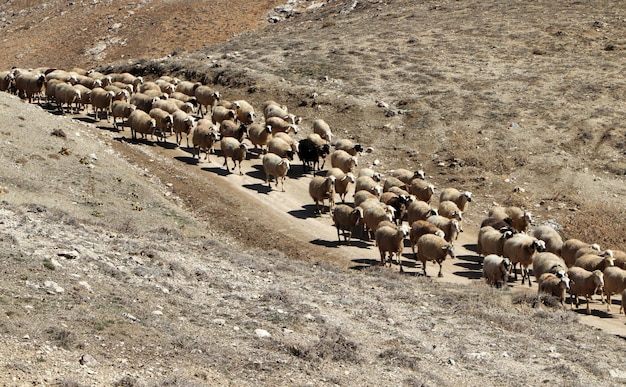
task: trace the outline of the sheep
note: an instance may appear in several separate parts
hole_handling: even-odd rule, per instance
[[[15,79],[14,75],[9,71],[1,71],[0,74],[0,91],[8,91],[12,89],[14,87]]]
[[[168,98],[166,101],[168,105],[172,106],[189,114],[193,113],[195,109],[193,104],[190,102],[185,102],[178,99],[172,98]],[[173,113],[172,111],[169,112]]]
[[[363,209],[359,207],[353,208],[345,204],[337,204],[334,209],[332,216],[334,224],[337,229],[338,241],[341,242],[341,235],[343,232],[345,244],[350,244],[353,230],[356,226],[358,224],[363,222]],[[345,235],[346,230],[348,235]]]
[[[114,96],[115,98],[115,93],[111,91],[106,91],[104,88],[97,87],[92,89],[90,97],[92,106],[94,110],[94,116],[99,122],[100,118],[98,114],[98,110],[104,111],[107,122],[109,122],[109,113]]]
[[[143,84],[139,85],[139,86],[136,90],[140,93],[146,93],[149,91],[151,91],[159,95],[163,94],[163,92],[158,84],[154,82],[144,82]]]
[[[72,76],[76,80],[75,84],[80,84],[90,89],[93,89],[97,87],[103,87],[103,82],[99,79],[95,79],[89,76],[77,74],[76,74]]]
[[[364,234],[369,241],[370,237],[370,229],[372,232],[377,229],[380,222],[385,221],[392,222],[395,210],[393,207],[387,206],[377,200],[366,200],[359,204],[359,207],[363,209]]]
[[[332,211],[334,207],[335,184],[336,178],[333,176],[321,177],[323,176],[314,176],[311,180],[309,184],[309,194],[315,202],[316,210],[315,212],[321,214],[322,212],[322,208],[320,208],[320,201],[323,208],[324,202],[327,198],[329,202],[329,211],[333,212]]]
[[[612,250],[614,259],[614,266],[616,266],[622,269],[626,269],[626,252],[625,252],[621,250]]]
[[[318,134],[325,140],[330,143],[332,140],[333,135],[331,132],[330,126],[322,119],[315,119],[313,122],[313,133],[317,133]]]
[[[198,82],[184,81],[180,81],[176,86],[176,87],[175,91],[183,93],[189,96],[195,96],[195,90],[201,86],[202,86],[202,83]]]
[[[156,103],[159,99],[155,97],[152,97],[142,93],[134,93],[130,98],[129,102],[137,107],[137,109],[149,113],[152,108],[154,103]]]
[[[334,167],[340,168],[344,173],[353,172],[356,166],[358,166],[358,161],[356,157],[351,155],[345,151],[341,150],[335,150],[330,154],[331,160],[331,166]]]
[[[175,84],[168,80],[166,79],[160,78],[154,81],[154,82],[160,89],[162,93],[169,95],[173,94],[176,90],[176,84]]]
[[[512,220],[509,218],[502,219],[490,217],[483,219],[480,226],[480,228],[488,226],[492,227],[496,229],[509,228],[515,232],[517,232],[512,229]]]
[[[212,116],[211,118],[214,124],[221,124],[225,120],[231,120],[236,121],[236,113],[233,109],[228,109],[222,106],[217,105],[212,107]]]
[[[472,201],[472,193],[468,191],[464,191],[462,192],[454,188],[444,188],[440,194],[440,202],[447,201],[451,201],[455,203],[461,211],[465,211],[468,203]]]
[[[438,210],[438,214],[445,217],[458,220],[460,223],[463,219],[462,214],[462,210],[458,207],[456,203],[447,200],[439,202]]]
[[[455,241],[458,237],[458,233],[463,232],[457,220],[453,219],[449,219],[438,215],[434,215],[427,218],[427,221],[433,224],[441,229],[445,233],[444,239],[451,243]]]
[[[617,267],[608,267],[603,270],[604,278],[604,295],[606,299],[607,305],[607,311],[611,311],[611,294],[619,294],[626,290],[626,270],[621,269]],[[623,297],[622,302],[623,304]]]
[[[512,227],[518,232],[526,232],[532,222],[532,216],[530,212],[525,211],[518,207],[510,206],[505,208],[501,207],[495,207],[490,210],[488,216],[493,218],[504,219],[509,218],[511,219]]]
[[[276,180],[276,189],[280,180],[282,183],[282,192],[285,192],[284,186],[284,182],[286,178],[288,172],[290,168],[290,161],[286,158],[282,158],[274,153],[268,153],[263,156],[262,163],[265,174],[265,183],[267,183],[269,187],[271,187],[270,178],[273,175]]]
[[[570,280],[570,301],[572,310],[575,302],[577,309],[580,304],[579,296],[584,295],[587,304],[586,311],[588,315],[591,313],[589,299],[599,291],[601,295],[604,291],[604,275],[602,271],[596,270],[591,272],[579,267],[572,267],[566,272]]]
[[[486,225],[479,230],[477,242],[477,247],[478,253],[484,257],[488,255],[502,255],[505,241],[513,236],[512,232],[508,230],[502,231]]]
[[[431,198],[435,191],[434,185],[428,183],[420,179],[413,179],[411,183],[408,188],[408,192],[413,195],[419,200],[426,202],[430,202]]]
[[[221,97],[219,92],[214,91],[211,87],[204,85],[200,85],[195,89],[194,94],[198,104],[198,111],[200,114],[200,116],[204,116],[203,107],[205,108],[207,113],[212,110],[212,109],[220,99]]]
[[[176,110],[172,115],[173,122],[172,127],[176,137],[176,143],[180,146],[182,139],[182,135],[185,134],[187,145],[189,148],[189,134],[194,126],[195,125],[194,118],[181,110]]]
[[[559,277],[566,276],[568,268],[562,258],[551,252],[543,251],[545,252],[538,252],[535,256],[532,263],[533,273],[537,282],[538,282],[542,274],[547,273],[551,273],[556,275]]]
[[[557,297],[559,300],[561,305],[564,305],[565,298],[566,293],[570,288],[570,280],[567,276],[559,277],[552,273],[543,273],[538,281],[538,294],[548,294]]]
[[[622,292],[621,297],[621,301],[619,313],[620,313],[620,315],[623,310],[625,315],[626,315],[626,289]]]
[[[173,99],[176,100],[181,101],[184,103],[188,103],[192,105],[194,110],[198,106],[198,102],[195,96],[189,96],[183,93],[179,92],[175,92],[169,95],[169,99]]]
[[[287,158],[291,161],[293,160],[294,152],[291,145],[281,138],[279,137],[273,137],[268,144],[268,153],[273,153],[278,155],[283,158]]]
[[[165,132],[171,133],[173,125],[173,116],[168,112],[160,108],[155,107],[150,110],[149,113],[150,116],[155,119],[158,131],[164,143],[166,140]]]
[[[455,255],[452,244],[445,239],[437,235],[431,234],[425,234],[419,238],[417,242],[418,250],[418,256],[421,263],[422,263],[424,276],[427,276],[426,267],[426,261],[433,261],[439,263],[439,270],[438,277],[443,277],[442,268],[442,263],[448,255],[452,258],[455,258]]]
[[[398,179],[405,183],[408,187],[413,179],[418,179],[425,180],[425,176],[424,171],[420,170],[415,171],[411,171],[403,168],[393,170],[389,171],[389,175]]]
[[[511,261],[507,258],[502,257],[496,254],[490,254],[484,257],[482,272],[487,284],[500,288],[506,283],[508,282],[508,276],[512,265]]]
[[[600,247],[596,244],[589,244],[578,239],[572,238],[568,239],[563,243],[561,251],[561,255],[565,261],[568,267],[572,267],[577,259],[576,255],[577,251],[583,248],[592,248],[595,250],[600,251]]]
[[[156,123],[154,119],[149,116],[149,114],[141,110],[137,109],[131,113],[128,118],[128,124],[131,130],[132,139],[136,139],[136,134],[138,133],[142,134],[143,139],[147,133],[153,135],[156,128]]]
[[[389,191],[392,187],[398,187],[402,189],[403,189],[407,188],[405,183],[402,181],[394,177],[390,176],[389,176],[384,180],[383,185],[383,191],[385,192]]]
[[[58,80],[64,83],[69,83],[73,85],[78,83],[78,79],[74,76],[65,70],[56,69],[52,71],[45,74],[45,80],[46,86],[49,81],[54,79]]]
[[[129,96],[135,93],[135,89],[133,85],[116,82],[113,83],[113,84],[103,87],[105,90],[110,91],[114,91],[116,94],[121,91],[124,90],[128,92]]]
[[[227,161],[229,157],[233,160],[233,171],[239,162],[239,174],[243,175],[241,168],[241,162],[246,159],[247,153],[247,145],[243,143],[232,137],[226,137],[221,139],[220,143],[220,147],[222,154],[224,158],[224,162],[223,166],[225,166],[227,171],[229,170]]]
[[[614,255],[613,250],[609,250],[599,251],[594,248],[596,247],[584,247],[578,250],[577,250],[575,254],[575,258],[577,259],[582,256],[588,254],[596,255],[604,257],[609,257],[607,256],[613,257]]]
[[[303,173],[306,173],[306,168],[308,167],[312,169],[314,174],[324,166],[326,157],[330,152],[329,144],[322,144],[320,145],[308,138],[306,138],[299,141],[298,150],[298,158],[302,161]],[[324,160],[320,165],[320,159]]]
[[[353,174],[349,173],[345,174],[343,171],[338,168],[332,168],[327,171],[326,176],[335,176],[336,179],[335,184],[335,190],[336,194],[338,194],[341,201],[345,203],[345,197],[348,191],[348,186],[355,183],[355,178]]]
[[[248,128],[248,136],[255,149],[259,149],[260,148],[263,153],[266,153],[269,142],[272,138],[272,130],[270,126],[258,123],[253,123]]]
[[[602,271],[606,268],[614,266],[614,259],[611,255],[601,256],[594,254],[585,254],[576,259],[573,266],[581,267],[589,271],[599,270]]]
[[[231,120],[224,120],[219,126],[219,130],[221,137],[232,137],[236,139],[241,142],[244,138],[247,132],[246,126],[242,124],[238,124]]]
[[[32,96],[38,96],[38,102],[40,102],[40,94],[44,91],[45,83],[45,75],[40,73],[28,72],[19,72],[15,77],[15,83],[17,91],[20,96],[24,96],[24,95],[28,98],[28,102],[32,104]]]
[[[272,117],[278,117],[291,124],[296,125],[301,122],[301,118],[289,113],[287,110],[286,106],[279,106],[276,102],[272,101],[266,101],[263,105],[263,111],[264,119],[266,120]]]
[[[218,140],[218,128],[212,124],[210,120],[200,119],[197,123],[192,132],[192,138],[193,150],[192,155],[195,159],[196,153],[200,161],[200,153],[203,149],[205,152],[205,159],[209,161],[209,153],[214,151],[214,145]]]
[[[86,108],[88,106],[87,105],[91,104],[91,89],[88,88],[83,85],[79,84],[77,84],[73,86],[81,92],[80,97],[79,97],[76,102],[78,106],[79,105],[81,110]],[[47,88],[46,91],[47,93]]]
[[[420,237],[426,234],[433,234],[445,238],[445,233],[435,225],[425,220],[417,220],[411,224],[411,229],[410,227],[409,237],[412,250],[415,260],[419,259],[416,252],[417,243]]]
[[[333,143],[335,150],[343,150],[350,154],[354,156],[363,152],[363,148],[361,144],[354,144],[351,140],[347,139],[339,139]]]
[[[109,76],[112,82],[119,82],[132,85],[136,88],[140,85],[144,83],[143,78],[139,76],[135,76],[127,72],[123,72],[125,73],[117,73],[109,74]]]
[[[532,263],[536,253],[545,251],[545,244],[544,242],[526,234],[514,234],[513,236],[505,241],[503,248],[503,256],[510,259],[513,265],[513,269],[515,270],[518,263],[520,263],[520,269],[522,276],[522,286],[524,283],[525,279],[528,279],[528,286],[532,286],[529,274],[528,268]],[[517,272],[515,271],[515,280],[517,280]]]
[[[114,128],[118,129],[117,117],[122,119],[122,124],[124,123],[124,119],[128,119],[128,118],[133,111],[136,110],[136,106],[124,101],[114,101],[111,106],[111,108],[113,119],[113,124]]]
[[[278,132],[283,132],[287,133],[292,132],[295,134],[297,134],[299,130],[298,130],[297,126],[286,121],[281,118],[277,117],[270,117],[264,122],[268,125],[271,126],[273,131]]]
[[[373,199],[377,201],[379,200],[379,195],[376,195],[367,191],[357,191],[354,195],[354,206],[358,206],[365,201],[371,199]]]
[[[75,111],[78,113],[78,101],[81,96],[80,90],[71,85],[67,83],[59,83],[55,89],[55,99],[57,103],[58,108],[63,114],[63,104],[67,104],[68,113],[72,113],[72,104],[76,103]]]
[[[401,258],[404,245],[403,241],[409,235],[409,229],[407,225],[402,225],[399,227],[385,225],[377,228],[375,232],[375,240],[379,250],[382,265],[386,265],[386,256],[388,252],[390,264],[393,259],[393,255],[395,254],[397,263],[400,267],[400,272],[403,272],[402,262]]]
[[[236,113],[238,120],[245,125],[249,125],[253,123],[256,117],[254,110],[251,104],[244,100],[236,100],[238,101],[233,101],[234,109]],[[272,129],[275,130],[274,126]]]
[[[429,217],[433,215],[438,215],[437,210],[432,208],[429,204],[423,201],[419,200],[415,200],[410,202],[407,208],[407,220],[410,225],[415,221],[420,220],[425,220]]]
[[[102,87],[106,86],[112,83],[112,81],[111,77],[100,72],[93,70],[89,70],[85,75],[89,76],[102,82]]]
[[[392,206],[395,210],[394,220],[397,224],[401,224],[406,215],[408,205],[412,200],[410,196],[404,195],[400,195],[390,192],[384,192],[379,199],[381,202],[387,205]]]
[[[379,197],[381,196],[382,192],[382,187],[372,178],[368,176],[361,176],[356,178],[355,185],[355,193],[361,191],[366,191],[371,193]]]
[[[359,169],[357,174],[357,178],[363,176],[368,176],[372,178],[377,182],[381,182],[382,178],[380,173],[376,172],[370,168],[362,168],[360,169]]]

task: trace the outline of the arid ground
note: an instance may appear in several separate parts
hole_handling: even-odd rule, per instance
[[[626,139],[624,126],[626,10],[607,2],[370,1],[137,1],[12,1],[0,5],[0,30],[3,35],[1,68],[93,68],[100,71],[127,71],[151,80],[165,74],[214,85],[227,100],[246,99],[259,108],[266,99],[278,100],[303,119],[299,136],[307,136],[314,118],[327,120],[338,138],[349,138],[373,149],[358,161],[383,172],[396,168],[423,169],[433,185],[472,191],[474,198],[464,218],[464,232],[457,243],[457,258],[444,263],[444,278],[437,278],[435,264],[428,264],[428,278],[406,248],[404,258],[406,273],[380,265],[374,243],[356,239],[351,247],[339,243],[329,215],[315,216],[300,163],[293,162],[285,192],[267,188],[257,153],[251,152],[241,175],[224,170],[219,151],[207,161],[194,160],[186,143],[131,140],[129,128],[119,131],[90,112],[61,116],[43,102],[30,104],[6,93],[0,94],[0,259],[3,276],[0,288],[0,380],[3,385],[121,386],[212,385],[535,385],[543,383],[577,385],[626,384],[623,356],[626,317],[618,314],[620,296],[609,313],[596,295],[590,316],[536,295],[536,290],[513,282],[500,291],[483,284],[475,243],[478,226],[493,204],[518,205],[532,212],[537,224],[550,223],[565,237],[597,242],[604,248],[625,249],[623,205]]]

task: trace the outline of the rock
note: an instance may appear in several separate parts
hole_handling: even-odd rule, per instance
[[[625,379],[626,379],[626,371],[624,371],[617,369],[611,369],[613,370],[609,370],[609,374],[612,378]]]
[[[55,282],[53,281],[44,281],[44,286],[49,294],[59,294],[64,293],[64,289]]]
[[[258,337],[262,339],[265,338],[270,338],[272,337],[270,333],[268,331],[261,329],[255,329],[255,333]]]
[[[213,323],[217,325],[224,325],[226,321],[224,320],[226,319],[217,318],[219,319],[216,319],[212,320]]]
[[[90,285],[85,281],[80,281],[78,284],[86,289],[88,292],[93,293],[93,291]]]
[[[88,354],[84,354],[80,357],[79,362],[80,364],[89,367],[93,367],[98,365],[99,364],[97,360],[90,355]]]

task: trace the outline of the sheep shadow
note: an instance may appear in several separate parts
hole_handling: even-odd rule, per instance
[[[220,176],[227,176],[233,173],[232,171],[226,169],[222,166],[220,167],[202,167],[201,170],[209,172],[211,172]]]
[[[252,165],[253,170],[252,170],[245,172],[246,175],[251,177],[257,179],[265,181],[265,173],[261,166],[259,165]]]
[[[168,142],[167,139],[164,141],[160,141],[156,143],[160,146],[160,147],[165,149],[172,150],[178,148],[178,145],[174,142]],[[190,153],[193,155],[193,152]]]
[[[589,315],[603,319],[607,319],[616,318],[616,316],[610,312],[608,312],[605,310],[594,309],[593,306],[594,303],[592,303],[590,312],[592,313]],[[584,299],[582,299],[579,307],[577,308],[571,309],[571,306],[569,309],[578,314],[582,315],[586,315],[586,305]],[[601,306],[602,309],[606,309],[605,304],[596,304]],[[568,296],[567,303],[571,305],[571,303]]]
[[[313,217],[318,217],[329,213],[328,207],[326,206],[322,209],[322,213],[320,214],[316,212],[316,204],[306,204],[302,206],[302,209],[288,211],[287,213],[299,219],[305,219]]]
[[[373,266],[381,266],[380,261],[379,259],[363,258],[357,258],[350,261],[354,263],[354,265],[350,266],[350,269],[357,270],[362,270],[367,269]]]
[[[247,189],[249,189],[255,191],[260,194],[268,194],[275,189],[264,184],[258,183],[254,183],[256,184],[244,184],[243,187]]]
[[[341,246],[353,247],[362,248],[368,248],[370,245],[362,241],[356,240],[354,238],[347,242],[343,240],[343,234],[341,241],[334,240],[332,241],[320,239],[315,239],[309,242],[314,245],[328,247],[333,248],[337,248]]]
[[[479,254],[477,247],[477,244],[463,244],[462,247],[477,254]]]
[[[200,160],[193,157],[185,156],[174,156],[174,160],[175,158],[176,160],[184,163],[190,165],[198,165]]]
[[[134,138],[130,137],[120,136],[121,137],[116,137],[115,140],[126,143],[136,145],[156,146],[156,143],[148,139],[138,138]]]

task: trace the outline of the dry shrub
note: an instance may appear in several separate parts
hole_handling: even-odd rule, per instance
[[[416,356],[410,356],[404,353],[401,349],[397,348],[389,348],[380,353],[379,353],[378,357],[383,360],[384,364],[393,366],[397,366],[417,371],[418,369],[418,363],[421,359]]]
[[[294,356],[305,359],[309,361],[314,362],[327,359],[332,361],[345,362],[356,364],[360,363],[362,359],[358,354],[358,344],[347,339],[342,333],[341,328],[336,327],[325,330],[320,336],[320,340],[307,348],[301,349],[294,345],[289,347],[289,352]]]
[[[68,350],[72,349],[72,347],[76,339],[74,334],[69,331],[64,329],[60,329],[56,327],[49,327],[45,332],[49,335],[51,340],[57,343],[58,346],[64,349]]]

